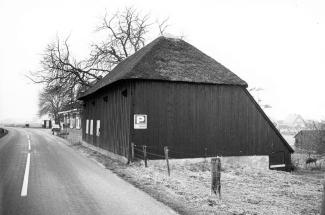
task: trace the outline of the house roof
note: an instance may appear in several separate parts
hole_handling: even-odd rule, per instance
[[[298,132],[294,137],[296,138],[299,134],[305,136],[309,136],[320,135],[325,136],[325,130],[302,130]]]
[[[202,83],[230,85],[235,85],[247,87],[247,83],[240,78],[235,74],[215,60],[188,43],[180,39],[169,38],[165,37],[159,37],[117,65],[112,71],[84,93],[77,99],[81,99],[96,92],[102,88],[120,80],[133,79],[144,79],[155,80],[176,81]]]

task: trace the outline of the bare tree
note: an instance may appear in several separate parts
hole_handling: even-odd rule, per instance
[[[34,72],[33,71],[29,77],[34,83],[41,83],[45,84],[50,87],[58,86],[58,85],[62,86],[61,89],[67,92],[75,91],[78,87],[83,86],[89,87],[92,81],[99,80],[101,76],[109,71],[103,69],[99,69],[95,67],[88,60],[78,61],[70,55],[70,51],[67,38],[63,43],[58,38],[55,42],[48,45],[43,55],[41,62],[42,70]]]
[[[45,87],[42,91],[39,96],[39,115],[42,116],[48,114],[52,115],[52,116],[56,122],[59,121],[59,113],[65,105],[69,102],[71,98],[70,98],[69,94],[62,93],[62,89],[58,86],[54,87]]]
[[[148,15],[142,15],[133,8],[127,8],[121,12],[118,12],[112,15],[105,14],[101,23],[97,29],[98,32],[104,32],[106,35],[106,39],[100,43],[91,45],[91,49],[90,57],[83,60],[77,60],[71,54],[68,38],[62,41],[58,38],[47,46],[44,52],[41,62],[41,70],[31,72],[27,77],[35,83],[44,85],[45,87],[39,96],[39,115],[51,114],[56,122],[60,120],[58,114],[67,104],[76,104],[76,100],[78,93],[90,87],[108,73],[118,64],[144,46],[151,25]],[[166,18],[162,23],[158,24],[160,35],[163,35],[168,26]]]
[[[63,42],[58,39],[54,42],[48,45],[43,55],[41,62],[42,69],[39,71],[31,72],[29,78],[35,83],[42,83],[51,87],[61,85],[61,89],[67,92],[73,92],[76,94],[79,89],[89,87],[111,71],[116,65],[135,52],[144,46],[147,34],[150,29],[149,16],[145,15],[143,16],[133,8],[126,8],[124,11],[116,13],[110,16],[107,13],[104,17],[101,24],[96,30],[107,34],[105,41],[98,44],[93,44],[91,53],[89,59],[78,61],[71,54],[67,38]],[[167,18],[159,26],[161,34],[167,29]]]
[[[104,32],[106,35],[106,40],[98,44],[93,44],[90,57],[84,60],[77,60],[71,54],[68,42],[68,38],[63,41],[59,39],[48,45],[45,50],[41,62],[41,70],[32,72],[27,77],[35,83],[44,84],[46,88],[40,93],[39,102],[39,115],[51,113],[56,121],[58,120],[58,113],[69,100],[72,104],[76,99],[78,93],[91,86],[112,70],[120,62],[137,51],[145,45],[146,38],[151,26],[148,15],[142,15],[133,8],[127,8],[121,12],[118,12],[112,15],[105,14],[101,23],[97,29],[98,32]],[[167,19],[158,25],[161,36],[168,26]]]
[[[164,19],[162,22],[159,22],[157,19],[157,22],[159,30],[159,33],[162,37],[165,33],[167,28],[169,27],[168,22],[169,18]]]
[[[137,51],[145,45],[146,36],[150,29],[149,16],[147,15],[142,15],[136,10],[132,8],[126,8],[124,11],[116,13],[110,16],[106,13],[103,19],[101,24],[96,30],[100,32],[105,32],[107,39],[101,43],[92,45],[91,57],[89,60],[92,64],[97,65],[98,68],[104,68],[109,70],[129,56]],[[161,26],[165,26],[167,24],[162,24]],[[163,21],[165,23],[168,21]]]

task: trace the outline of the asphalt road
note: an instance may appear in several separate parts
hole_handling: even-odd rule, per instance
[[[67,146],[62,139],[39,130],[35,129],[8,128],[9,132],[6,136],[0,139],[0,214],[46,215],[59,214],[57,215],[72,214],[76,214],[80,215],[87,214],[95,215],[109,214],[113,215],[136,214],[164,215],[177,214],[166,206],[124,181],[108,170],[103,168],[94,161],[80,154]]]

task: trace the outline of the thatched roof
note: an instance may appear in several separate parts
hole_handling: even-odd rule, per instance
[[[92,94],[102,88],[119,80],[132,79],[144,79],[155,80],[176,81],[202,83],[230,85],[237,85],[247,87],[247,83],[240,78],[225,67],[190,44],[180,39],[176,39],[163,37],[159,37],[149,44],[144,47],[134,54],[127,58],[119,64],[107,75],[82,95],[79,99]]]

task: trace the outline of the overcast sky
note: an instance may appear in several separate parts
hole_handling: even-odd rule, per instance
[[[126,1],[95,0],[83,1],[79,0],[71,1],[63,0],[47,1],[43,0],[35,1],[0,0],[0,119],[15,118],[27,120],[36,117],[39,86],[33,84],[24,76],[30,71],[40,69],[39,62],[42,54],[47,44],[54,41],[57,36],[64,38],[70,35],[69,41],[72,47],[72,53],[80,59],[87,57],[90,45],[98,36],[95,31],[106,11],[110,13],[128,6],[132,6],[145,14],[149,13],[153,21],[157,18],[161,20],[168,17],[170,26],[166,32],[178,36],[183,34],[185,40],[209,55],[228,68],[247,82],[250,87],[260,87],[265,90],[259,92],[259,97],[267,104],[271,105],[272,109],[267,109],[267,114],[274,119],[281,119],[292,113],[297,113],[306,118],[325,119],[325,83],[324,76],[325,66],[325,4],[321,1],[298,1],[294,0],[266,1],[216,1],[178,1],[174,0],[154,1]],[[153,34],[148,40],[152,40],[157,35]]]

